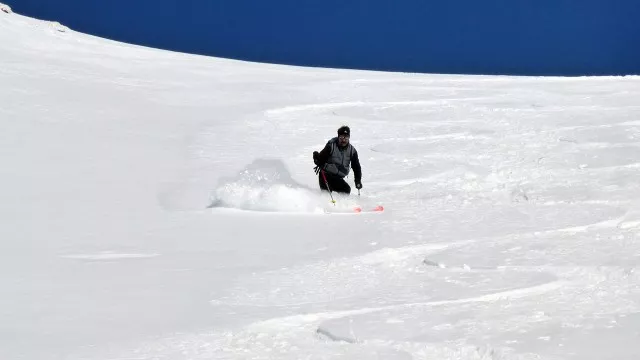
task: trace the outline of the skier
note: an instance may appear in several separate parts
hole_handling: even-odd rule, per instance
[[[313,151],[313,159],[316,166],[314,169],[319,178],[319,185],[321,190],[334,191],[340,193],[350,194],[352,188],[345,182],[344,177],[348,176],[351,166],[354,172],[355,186],[358,190],[362,188],[361,177],[362,173],[357,151],[350,143],[350,128],[347,126],[341,126],[337,132],[338,136],[330,139],[321,152]],[[328,189],[324,178],[330,187]]]

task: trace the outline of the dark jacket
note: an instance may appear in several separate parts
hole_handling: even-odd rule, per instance
[[[357,151],[354,146],[349,143],[346,147],[342,148],[339,146],[337,136],[327,142],[324,148],[318,153],[314,153],[314,162],[329,174],[343,178],[349,175],[350,168],[353,168],[354,176],[354,182],[357,184],[361,182],[362,173]]]

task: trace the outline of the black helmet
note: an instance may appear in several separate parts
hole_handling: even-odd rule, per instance
[[[343,126],[339,128],[337,132],[338,136],[343,135],[350,136],[350,128],[347,126]]]

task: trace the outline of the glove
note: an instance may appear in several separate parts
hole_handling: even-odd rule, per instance
[[[361,182],[356,182],[355,185],[356,189],[358,189],[358,190],[362,189],[362,185]]]
[[[320,166],[316,166],[315,168],[314,166],[314,171],[317,176],[319,174],[321,170]]]
[[[313,155],[314,164],[319,165],[318,162],[318,158],[319,154],[316,150],[315,152],[314,150]]]

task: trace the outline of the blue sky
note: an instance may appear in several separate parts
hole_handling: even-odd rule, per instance
[[[4,0],[18,13],[63,23],[75,30],[125,42],[186,52],[256,61],[303,65],[413,72],[541,75],[640,74],[640,0],[377,0],[266,0],[116,0],[100,1],[78,0]]]

